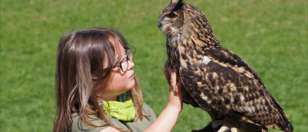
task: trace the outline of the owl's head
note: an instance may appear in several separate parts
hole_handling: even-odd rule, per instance
[[[171,0],[170,4],[165,8],[161,11],[160,17],[158,22],[158,26],[162,32],[164,32],[167,37],[175,37],[184,34],[191,34],[188,32],[192,32],[193,28],[197,21],[206,21],[206,19],[202,11],[199,10],[199,9],[192,5],[185,3],[183,3],[183,0],[179,0],[177,3],[176,0]]]

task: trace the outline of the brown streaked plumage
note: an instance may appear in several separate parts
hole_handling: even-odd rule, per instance
[[[229,129],[233,127],[240,131],[251,131],[252,126],[257,131],[267,131],[266,127],[271,128],[278,129],[289,132],[293,131],[292,126],[284,113],[282,108],[270,93],[266,89],[260,78],[252,68],[237,55],[220,45],[213,32],[208,21],[202,11],[192,5],[180,1],[171,0],[170,4],[162,10],[158,24],[158,27],[165,33],[167,40],[166,45],[168,58],[165,64],[165,73],[167,80],[170,76],[171,69],[176,65],[179,69],[179,78],[183,84],[184,103],[190,104],[201,108],[209,113],[212,119],[212,126],[224,125],[219,129]],[[217,120],[223,120],[223,124],[214,125]]]

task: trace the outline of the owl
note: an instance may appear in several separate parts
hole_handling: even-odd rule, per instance
[[[200,108],[208,112],[212,120],[209,125],[204,128],[211,126],[213,131],[248,131],[252,132],[267,131],[267,128],[279,129],[288,132],[292,132],[293,128],[285,114],[282,108],[275,99],[266,89],[260,78],[254,70],[236,54],[221,46],[214,34],[204,13],[194,6],[190,4],[185,3],[181,0],[177,1],[171,0],[170,4],[161,12],[158,24],[159,29],[165,34],[166,38],[167,55],[168,57],[164,65],[165,69],[165,76],[169,81],[171,71],[174,66],[178,66],[179,76],[178,80],[182,82],[183,102]]]

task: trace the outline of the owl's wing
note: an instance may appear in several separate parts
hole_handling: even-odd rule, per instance
[[[179,69],[179,73],[182,81],[187,90],[199,105],[201,108],[205,109],[211,108],[220,112],[230,118],[237,119],[246,122],[277,129],[289,130],[293,129],[281,107],[273,97],[266,89],[261,80],[253,69],[239,57],[227,49],[222,48],[220,49],[215,49],[204,52],[204,58],[198,61],[189,61],[181,62],[181,65]]]
[[[182,94],[184,98],[183,97],[183,102],[187,104],[190,104],[195,107],[199,107],[199,106],[195,101],[190,95],[184,87],[182,86],[181,88]],[[169,60],[168,61],[168,58],[164,64],[164,74],[167,81],[170,86],[170,80],[171,76],[170,78],[171,75],[170,75],[172,71],[172,67]],[[180,80],[179,76],[178,79],[179,80]]]

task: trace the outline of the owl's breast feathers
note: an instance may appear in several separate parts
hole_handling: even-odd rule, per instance
[[[186,89],[202,109],[209,111],[212,109],[220,112],[228,117],[238,119],[245,122],[268,127],[271,128],[289,131],[294,130],[284,113],[282,108],[273,97],[266,89],[261,80],[254,70],[238,56],[227,49],[224,48],[219,45],[213,48],[203,48],[197,45],[198,44],[188,46],[184,41],[177,41],[176,44],[171,44],[167,49],[170,66],[177,65],[179,68],[180,77]]]

